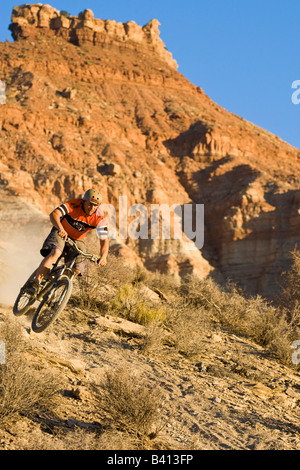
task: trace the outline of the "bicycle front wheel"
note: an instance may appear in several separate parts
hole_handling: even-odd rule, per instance
[[[54,322],[65,307],[70,297],[72,291],[73,285],[72,280],[66,276],[62,276],[58,281],[52,288],[45,296],[38,307],[32,320],[32,330],[37,333],[45,330],[48,326]]]

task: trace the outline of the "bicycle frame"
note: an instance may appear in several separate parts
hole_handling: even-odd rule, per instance
[[[48,273],[41,281],[40,288],[37,294],[28,293],[27,287],[28,283],[35,275],[36,271],[32,274],[26,283],[21,288],[14,305],[13,309],[14,315],[19,316],[25,314],[29,309],[34,308],[35,312],[37,313],[47,301],[51,298],[52,294],[56,290],[57,286],[63,279],[67,278],[72,287],[72,282],[76,275],[76,271],[74,267],[76,259],[79,254],[92,262],[97,263],[99,258],[92,254],[83,252],[77,245],[75,241],[69,238],[66,239],[66,245],[72,246],[72,252],[70,253],[70,259],[66,260],[60,265],[59,263],[61,259],[66,256],[66,249],[64,251]],[[40,303],[39,307],[34,307],[33,306],[36,301]]]
[[[57,266],[59,262],[64,255],[63,253],[58,259],[42,282],[46,284],[36,296],[36,300],[40,300],[46,294],[56,285],[61,276],[67,274],[72,281],[76,274],[77,273],[73,270],[76,260],[77,256],[80,254],[91,261],[97,264],[98,258],[94,255],[84,252],[77,246],[76,242],[69,238],[67,238],[66,243],[74,249],[78,253],[73,255],[71,259],[66,263],[61,266]],[[50,278],[55,274],[53,279]],[[57,270],[58,274],[56,274]]]

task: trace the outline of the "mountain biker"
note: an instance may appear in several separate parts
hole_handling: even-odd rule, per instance
[[[34,277],[30,282],[29,287],[29,291],[34,294],[38,291],[40,283],[45,275],[49,272],[53,265],[61,255],[64,249],[66,237],[68,237],[76,241],[77,245],[81,250],[85,251],[85,243],[84,239],[88,233],[93,229],[97,229],[97,234],[100,241],[100,258],[98,262],[99,267],[107,265],[107,258],[109,247],[109,243],[106,217],[100,206],[103,197],[97,189],[89,189],[84,194],[82,198],[68,200],[51,212],[50,216],[50,220],[53,226],[51,231],[45,240],[40,251],[41,255],[44,257]],[[83,272],[86,267],[87,261],[82,259],[80,255],[76,258],[75,270],[76,276]]]

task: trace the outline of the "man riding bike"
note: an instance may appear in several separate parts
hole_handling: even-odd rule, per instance
[[[29,283],[28,290],[34,294],[38,292],[40,283],[45,275],[49,272],[52,266],[58,259],[61,255],[64,249],[66,237],[76,241],[79,248],[84,251],[85,247],[84,237],[93,229],[97,229],[97,234],[100,241],[100,258],[98,262],[99,267],[107,265],[107,258],[109,247],[107,221],[104,213],[100,207],[102,200],[102,196],[98,190],[94,189],[90,189],[85,192],[82,198],[69,200],[56,208],[50,215],[50,220],[53,226],[51,231],[45,240],[40,252],[44,258],[37,270],[34,277]],[[78,256],[75,267],[76,276],[82,273],[86,268],[87,261]]]

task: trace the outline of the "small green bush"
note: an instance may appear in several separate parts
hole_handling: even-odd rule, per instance
[[[146,326],[154,322],[158,322],[162,323],[165,321],[166,317],[165,311],[163,307],[155,305],[150,305],[150,303],[141,296],[138,287],[128,284],[126,284],[118,290],[116,297],[112,300],[111,305],[114,312],[126,319]]]
[[[64,10],[61,10],[60,13],[60,15],[68,18],[71,18],[72,16],[70,13]]]

